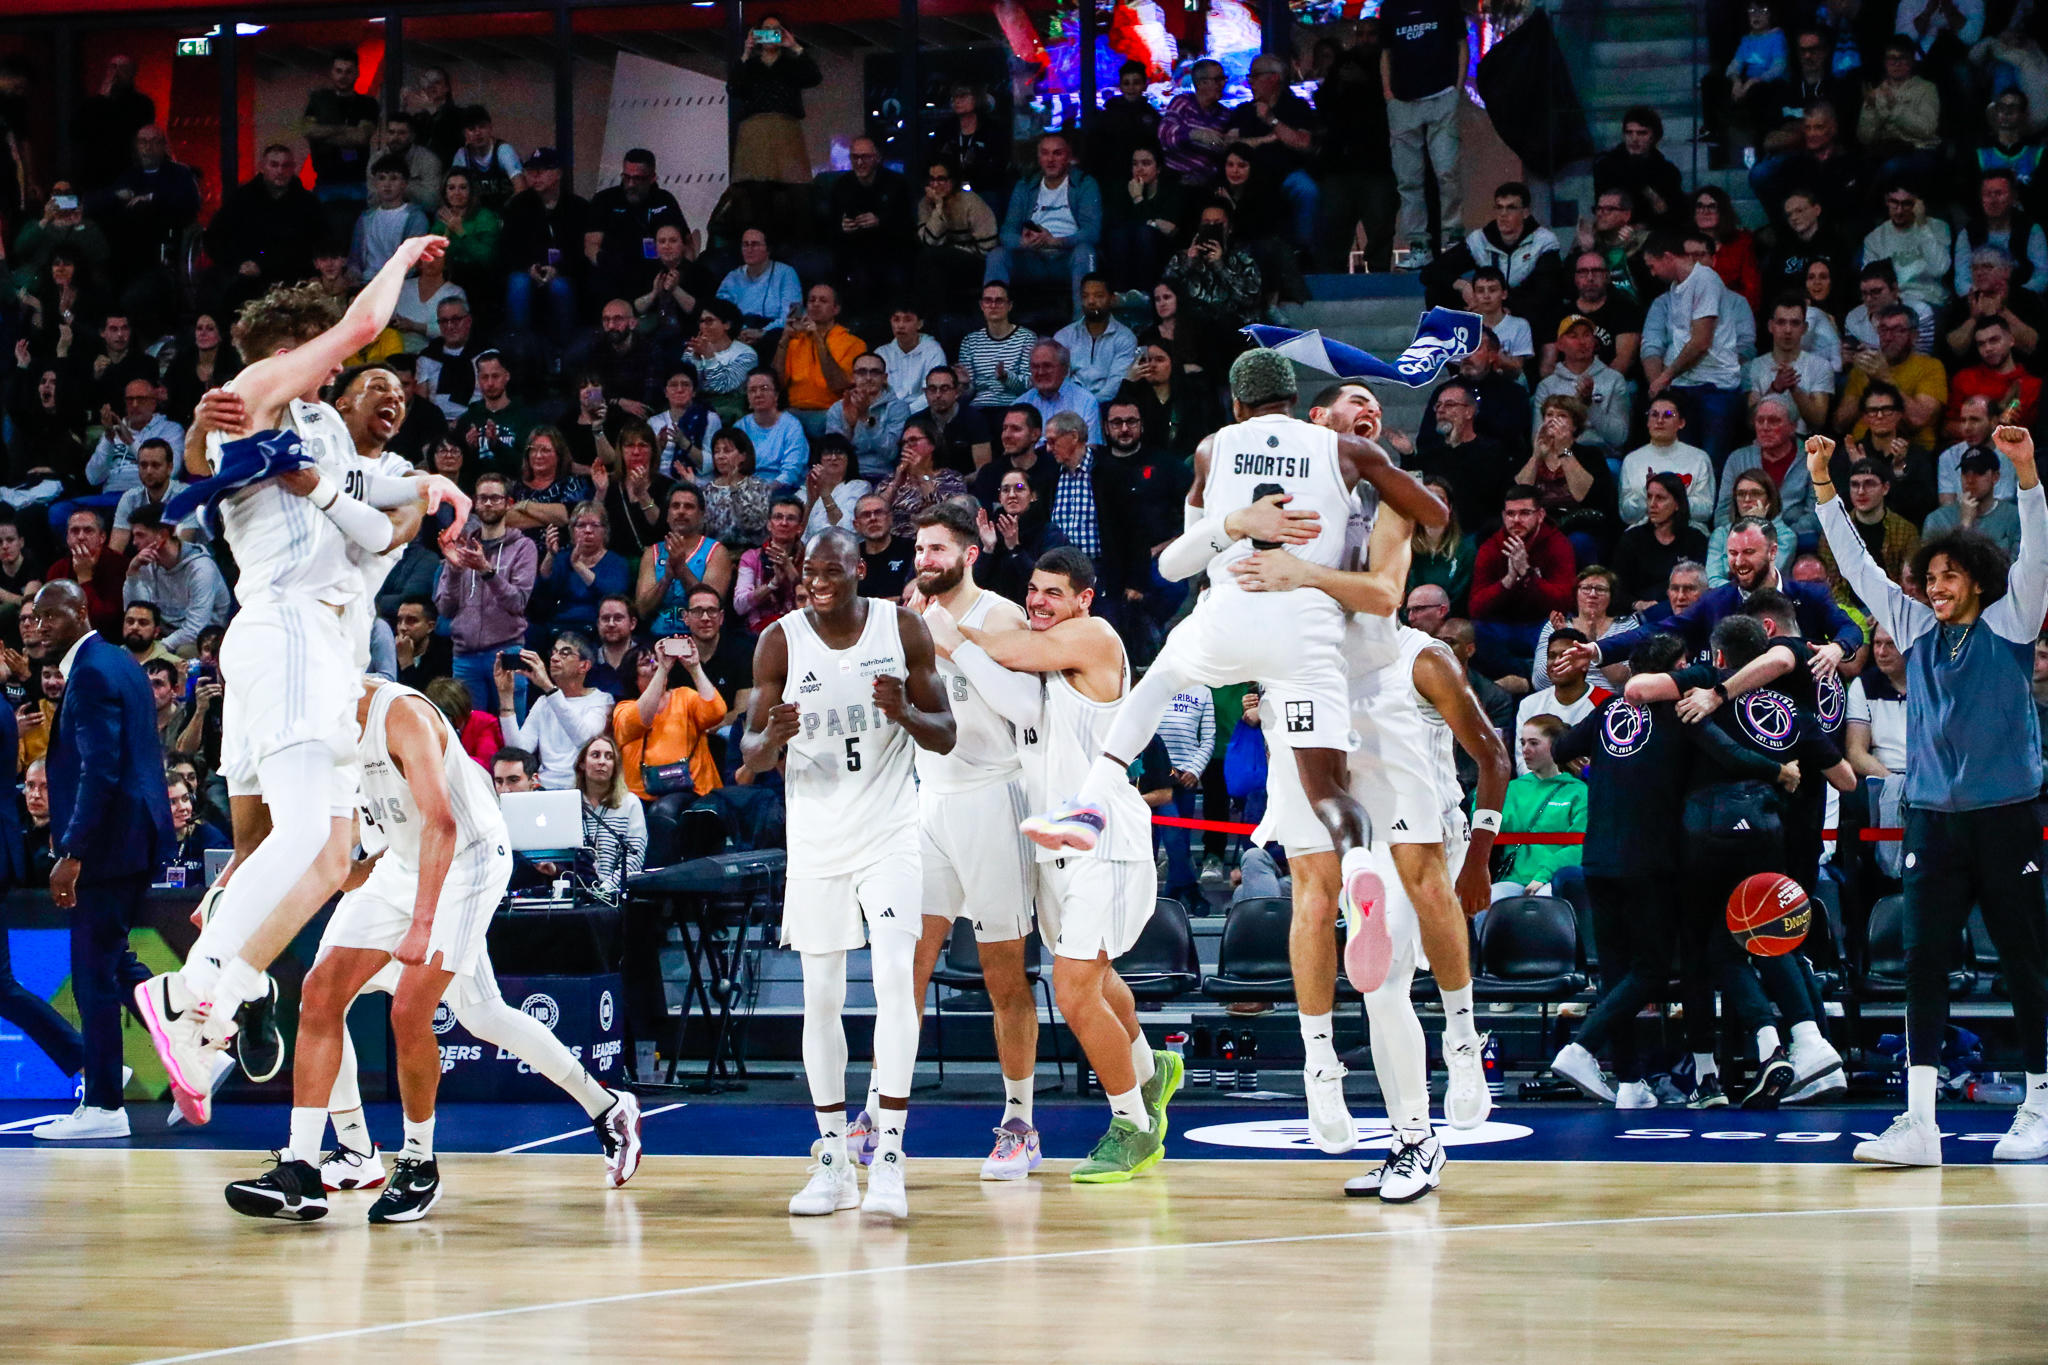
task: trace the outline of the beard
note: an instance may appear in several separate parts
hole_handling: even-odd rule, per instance
[[[966,567],[964,562],[948,568],[934,570],[918,574],[918,589],[928,598],[944,595],[959,586],[965,577]]]
[[[152,642],[149,638],[141,634],[132,632],[124,632],[122,638],[124,647],[132,654],[144,654],[150,649]]]

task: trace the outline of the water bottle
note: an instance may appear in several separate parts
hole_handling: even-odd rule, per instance
[[[1163,1040],[1165,1050],[1183,1058],[1185,1062],[1189,1037],[1188,1032],[1177,1030],[1167,1034]]]
[[[1217,1089],[1231,1089],[1235,1082],[1236,1062],[1238,1054],[1236,1039],[1229,1031],[1220,1031],[1218,1035],[1217,1051],[1218,1065],[1214,1074],[1213,1083]]]
[[[1504,1080],[1499,1057],[1499,1048],[1493,1034],[1488,1033],[1483,1041],[1481,1055],[1483,1075],[1490,1095],[1498,1098],[1503,1092]]]
[[[2026,1097],[2025,1085],[2006,1081],[1997,1073],[1991,1073],[1981,1078],[1973,1079],[1965,1088],[1965,1098],[1971,1102],[2002,1105],[2017,1105]]]
[[[1185,1083],[1191,1086],[1208,1086],[1212,1081],[1212,1070],[1208,1063],[1211,1056],[1210,1030],[1205,1026],[1197,1026],[1192,1029],[1190,1044],[1190,1053],[1196,1065],[1185,1072]]]
[[[1236,1091],[1246,1093],[1257,1090],[1259,1073],[1256,1065],[1257,1043],[1254,1033],[1245,1032],[1240,1039],[1239,1056],[1240,1064],[1236,1074]]]

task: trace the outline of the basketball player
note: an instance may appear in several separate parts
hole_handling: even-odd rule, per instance
[[[957,741],[947,754],[920,749],[915,755],[923,881],[923,930],[915,962],[915,991],[920,1004],[958,916],[971,918],[991,1014],[1005,1097],[994,1148],[980,1171],[984,1180],[1023,1179],[1042,1162],[1041,1142],[1033,1121],[1038,1010],[1026,972],[1025,945],[1033,923],[1033,851],[1017,830],[1028,809],[1015,732],[935,639],[938,673],[955,718]],[[975,515],[957,503],[940,502],[919,517],[915,547],[916,585],[909,609],[938,605],[964,625],[990,631],[1016,631],[1025,627],[1024,613],[1009,600],[975,585],[971,572],[981,550]]]
[[[1348,693],[1341,656],[1344,612],[1326,592],[1298,588],[1253,598],[1227,569],[1258,547],[1219,536],[1209,592],[1171,636],[1143,681],[1133,690],[1075,796],[1026,822],[1025,833],[1047,850],[1088,850],[1103,836],[1103,805],[1126,780],[1127,765],[1153,733],[1170,699],[1189,683],[1217,686],[1256,680],[1283,723],[1282,738],[1294,749],[1303,787],[1341,856],[1341,897],[1361,913],[1378,895],[1366,862],[1366,814],[1350,794],[1344,766],[1351,743]],[[1187,515],[1192,523],[1239,510],[1273,494],[1289,497],[1291,511],[1316,513],[1316,536],[1293,552],[1322,567],[1341,567],[1354,486],[1362,476],[1398,511],[1433,527],[1445,524],[1448,510],[1417,479],[1393,465],[1374,442],[1291,418],[1297,391],[1291,362],[1271,351],[1252,350],[1238,357],[1229,372],[1237,423],[1214,433],[1198,447]],[[1391,964],[1392,945],[1382,925],[1365,922],[1363,960],[1375,985]]]
[[[1166,1107],[1181,1083],[1182,1061],[1176,1053],[1152,1051],[1137,1021],[1135,1002],[1112,962],[1135,945],[1153,911],[1157,889],[1147,806],[1125,778],[1102,807],[1110,818],[1092,847],[1084,851],[1041,848],[1037,855],[1037,905],[1042,932],[1053,944],[1054,991],[1060,1010],[1100,1079],[1111,1109],[1111,1128],[1070,1175],[1079,1183],[1124,1183],[1161,1161],[1167,1129]],[[1131,688],[1122,642],[1108,624],[1090,615],[1096,577],[1090,560],[1069,546],[1041,555],[1026,593],[1027,631],[995,631],[958,624],[942,604],[926,608],[934,635],[990,703],[1019,726],[1021,759],[1031,797],[1040,802],[1080,780]]]
[[[139,985],[136,998],[186,1119],[199,1124],[210,1119],[211,1057],[233,1032],[236,1009],[265,991],[263,970],[337,887],[345,873],[355,787],[353,705],[358,670],[346,618],[362,578],[346,549],[350,540],[375,553],[388,548],[394,528],[379,507],[448,501],[465,510],[468,502],[446,479],[365,478],[341,418],[317,396],[344,359],[381,333],[411,267],[446,250],[445,238],[423,237],[407,241],[333,326],[331,305],[309,288],[278,288],[245,308],[234,329],[247,366],[229,385],[254,430],[290,432],[314,466],[250,485],[221,504],[227,538],[241,564],[238,611],[223,643],[223,761],[232,797],[271,793],[271,832],[228,885],[184,968]],[[219,461],[227,434],[202,413],[185,453],[188,470],[207,472]],[[361,486],[368,505],[342,492],[343,486]]]
[[[900,1219],[908,1216],[902,1146],[919,1030],[913,959],[922,928],[922,879],[912,747],[943,754],[955,747],[956,728],[926,629],[918,616],[888,601],[857,595],[864,568],[857,537],[830,527],[811,540],[802,569],[808,605],[764,629],[757,647],[742,767],[752,776],[767,771],[786,753],[788,865],[782,941],[801,954],[804,989],[803,1059],[822,1141],[807,1184],[789,1201],[791,1215],[822,1215],[853,1208]],[[848,1154],[844,1078],[848,1050],[843,1026],[847,953],[866,941],[870,947],[875,997],[876,1148],[865,1201]]]
[[[392,1032],[405,1118],[405,1148],[369,1216],[371,1222],[416,1221],[438,1201],[441,1186],[433,1150],[434,1104],[442,1064],[431,1025],[437,1004],[453,989],[456,1002],[480,1003],[495,979],[477,972],[489,923],[509,884],[512,860],[494,789],[440,712],[421,695],[394,682],[360,685],[358,706],[364,838],[383,845],[381,855],[351,870],[350,886],[323,935],[320,955],[306,978],[299,1025],[290,1139],[271,1172],[226,1187],[229,1207],[248,1216],[308,1221],[325,1216],[326,1202],[319,1167],[328,1104],[342,1061],[341,1039],[348,1003],[393,960],[402,965],[393,993]]]

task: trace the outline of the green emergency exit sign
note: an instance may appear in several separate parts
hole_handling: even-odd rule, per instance
[[[176,41],[176,57],[207,57],[211,55],[211,37],[200,37],[181,38]]]

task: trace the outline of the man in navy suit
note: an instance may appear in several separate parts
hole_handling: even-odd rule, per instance
[[[150,977],[128,947],[129,928],[138,919],[153,874],[175,846],[152,689],[140,667],[120,644],[104,640],[89,626],[87,599],[77,584],[62,579],[45,585],[22,618],[23,639],[32,657],[57,662],[66,682],[46,760],[54,854],[50,891],[55,906],[72,910],[72,982],[81,1020],[85,1057],[85,1094],[76,1114],[35,1131],[37,1136],[68,1138],[126,1137],[130,1130],[122,1099],[121,1008],[135,986]]]

